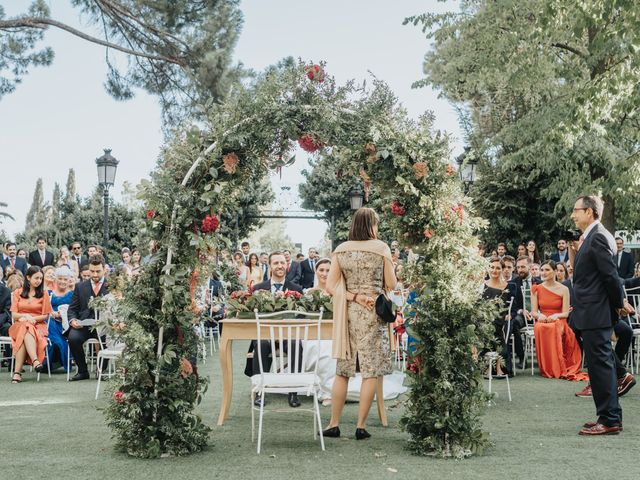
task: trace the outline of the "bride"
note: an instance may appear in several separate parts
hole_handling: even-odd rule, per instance
[[[332,358],[332,340],[321,340],[317,374],[320,380],[320,391],[319,398],[325,406],[331,404],[331,392],[336,370],[336,360]],[[330,296],[326,289],[326,283],[332,261],[326,257],[316,262],[315,271],[314,286],[304,291],[305,295],[315,292]],[[385,400],[392,399],[405,392],[407,388],[403,386],[404,374],[395,370],[392,374],[385,376],[383,386]],[[361,377],[359,373],[349,383],[347,395],[347,401],[358,401],[360,394]],[[304,347],[305,356],[309,359],[315,358],[316,341],[307,341]],[[313,361],[307,361],[306,370],[311,372],[316,366]]]

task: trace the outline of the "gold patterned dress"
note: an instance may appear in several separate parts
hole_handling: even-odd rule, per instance
[[[393,371],[390,356],[390,347],[387,324],[380,320],[374,310],[370,311],[352,300],[347,303],[348,315],[348,324],[351,359],[337,361],[336,374],[341,376],[354,377],[357,370],[361,373],[363,378],[370,378],[389,374]],[[383,292],[383,282],[384,260],[382,256],[373,253],[361,251],[347,251],[336,254],[338,262],[346,283],[347,291],[361,295],[367,295],[375,298]]]

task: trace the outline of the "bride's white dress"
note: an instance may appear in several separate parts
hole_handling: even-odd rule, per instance
[[[331,399],[331,392],[336,370],[336,360],[331,357],[332,349],[332,340],[320,340],[320,353],[317,373],[320,379],[320,391],[319,400]],[[384,400],[388,400],[396,398],[401,394],[407,391],[407,387],[403,386],[405,374],[402,372],[394,370],[391,374],[384,376],[383,387]],[[316,350],[318,343],[317,341],[306,341],[303,347],[307,361],[305,371],[312,371],[315,367]],[[357,402],[359,399],[362,377],[357,373],[355,377],[350,379],[348,388],[347,401],[353,401]]]

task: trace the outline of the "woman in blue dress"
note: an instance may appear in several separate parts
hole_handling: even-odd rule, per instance
[[[62,334],[66,326],[63,325],[63,317],[59,310],[61,306],[68,305],[71,301],[75,284],[75,276],[73,271],[68,266],[64,265],[57,268],[55,273],[56,277],[55,289],[50,293],[51,303],[53,312],[50,317],[48,328],[48,337],[49,339],[48,354],[49,359],[53,364],[56,359],[61,363],[66,373],[68,360],[68,345],[67,340]]]

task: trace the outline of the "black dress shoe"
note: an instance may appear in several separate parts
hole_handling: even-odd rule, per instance
[[[288,396],[288,402],[290,406],[290,407],[295,408],[299,407],[301,404],[298,398],[297,393],[289,393]]]
[[[261,405],[261,396],[260,394],[256,394],[254,402],[254,404],[256,407],[260,407]],[[266,400],[266,396],[264,399],[264,405],[268,404],[267,403]]]
[[[72,377],[71,376],[70,381],[75,381],[86,380],[90,378],[90,376],[88,372],[86,373],[78,373]]]
[[[325,429],[322,433],[323,437],[338,438],[340,437],[340,430],[338,426],[334,427],[333,427]]]
[[[365,429],[361,428],[357,428],[355,434],[356,441],[357,440],[362,440],[371,437],[371,436]]]

